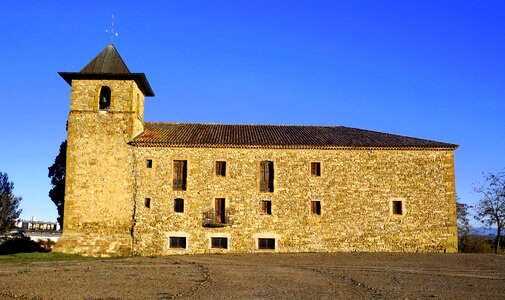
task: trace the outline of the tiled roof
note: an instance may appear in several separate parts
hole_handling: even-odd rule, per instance
[[[455,149],[458,145],[403,136],[339,126],[305,126],[283,125],[237,125],[215,124],[179,123],[169,123],[147,122],[143,133],[135,138],[132,144],[138,146],[200,147],[223,148],[292,148],[315,149],[362,148],[426,148]]]

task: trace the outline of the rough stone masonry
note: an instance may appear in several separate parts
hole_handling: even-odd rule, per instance
[[[144,96],[155,96],[144,74],[130,72],[111,43],[79,72],[59,73],[72,87],[68,125],[67,167],[63,234],[54,251],[92,256],[157,255],[196,253],[293,252],[381,251],[386,252],[457,252],[456,206],[454,174],[454,151],[458,145],[338,126],[299,126],[154,123],[144,122]]]

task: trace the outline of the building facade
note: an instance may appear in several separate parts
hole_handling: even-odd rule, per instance
[[[233,125],[217,124],[156,123],[144,121],[144,96],[155,96],[144,74],[130,72],[112,43],[79,72],[59,73],[72,87],[68,126],[67,166],[63,233],[54,250],[93,256],[138,255],[160,255],[197,253],[384,251],[389,252],[457,252],[456,206],[454,174],[454,151],[457,145],[339,126]]]

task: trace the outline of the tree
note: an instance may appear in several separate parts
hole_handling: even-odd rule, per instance
[[[468,216],[469,214],[469,210],[473,207],[469,205],[461,202],[460,202],[458,198],[456,205],[457,220],[458,230],[458,235],[460,236],[464,236],[468,234],[471,229]]]
[[[19,216],[22,210],[18,208],[19,204],[22,199],[21,197],[17,197],[13,195],[14,184],[9,179],[7,173],[0,172],[0,233],[6,233],[14,227],[14,222]]]
[[[484,226],[488,228],[494,225],[497,227],[497,235],[495,239],[495,253],[499,253],[501,233],[505,222],[505,171],[494,174],[490,173],[484,176],[485,180],[485,184],[480,184],[473,189],[475,191],[483,196],[476,207],[476,213],[475,218],[481,222]]]
[[[57,220],[60,225],[60,228],[63,228],[64,205],[65,187],[66,163],[66,156],[67,140],[61,143],[58,155],[56,157],[53,165],[48,168],[49,172],[47,177],[51,178],[51,183],[52,187],[49,192],[49,196],[56,206],[58,212],[58,216]]]

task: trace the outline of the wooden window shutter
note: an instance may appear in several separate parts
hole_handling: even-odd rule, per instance
[[[187,165],[187,161],[176,160],[174,161],[173,178],[173,189],[176,190],[186,190]]]
[[[320,162],[312,162],[311,165],[311,175],[314,176],[321,176],[321,167]]]
[[[271,161],[264,161],[260,162],[260,191],[263,192],[273,192],[274,188],[273,184],[274,174],[273,162]]]

